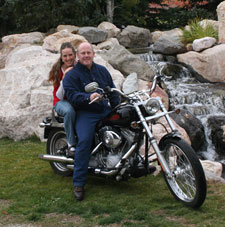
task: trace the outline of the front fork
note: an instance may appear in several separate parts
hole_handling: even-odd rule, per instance
[[[157,156],[161,166],[162,167],[164,172],[167,176],[172,177],[173,174],[171,172],[164,157],[161,153],[161,150],[160,150],[156,140],[153,135],[147,123],[140,110],[139,106],[135,105],[136,110],[140,118],[140,120],[142,124],[146,131],[146,133],[149,139],[150,143],[152,146]],[[169,125],[171,122],[172,126],[171,128],[175,130],[175,129],[171,121],[170,120]],[[166,119],[168,120],[169,117],[167,113]]]

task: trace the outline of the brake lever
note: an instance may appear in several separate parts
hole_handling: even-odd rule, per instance
[[[103,98],[102,97],[102,95],[99,96],[95,98],[91,101],[88,103],[91,104],[99,99]]]

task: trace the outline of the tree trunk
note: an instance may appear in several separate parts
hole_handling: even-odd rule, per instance
[[[113,23],[113,19],[114,9],[114,0],[107,0],[106,4],[107,2],[107,17],[109,22]]]

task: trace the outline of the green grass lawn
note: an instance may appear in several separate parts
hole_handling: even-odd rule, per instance
[[[45,226],[110,226],[114,227],[121,226],[215,226],[224,226],[225,220],[225,184],[214,182],[208,182],[208,191],[206,200],[202,207],[196,210],[186,207],[175,199],[170,193],[160,173],[157,177],[152,175],[123,182],[117,182],[113,180],[93,176],[89,176],[87,183],[85,188],[86,192],[84,201],[79,202],[74,199],[73,192],[72,177],[62,177],[54,174],[48,162],[38,159],[38,154],[45,153],[46,144],[41,142],[35,138],[17,142],[7,139],[0,139],[0,226],[14,225]]]

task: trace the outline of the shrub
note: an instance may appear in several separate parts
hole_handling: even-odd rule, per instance
[[[212,37],[217,39],[218,41],[218,31],[210,24],[209,24],[204,27],[200,24],[200,19],[193,19],[188,25],[190,26],[187,28],[182,28],[183,34],[181,38],[181,42],[185,44],[190,43],[191,43],[196,39],[207,37]]]

